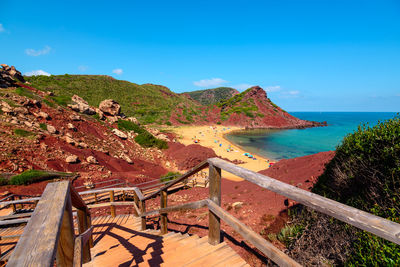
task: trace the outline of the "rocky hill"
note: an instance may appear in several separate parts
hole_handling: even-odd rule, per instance
[[[193,100],[197,101],[203,105],[211,105],[219,103],[221,101],[226,100],[230,98],[239,93],[236,89],[228,87],[220,87],[212,89],[200,90],[182,93],[185,95],[187,95]]]

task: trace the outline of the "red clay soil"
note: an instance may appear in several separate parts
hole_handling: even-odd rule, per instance
[[[165,151],[166,155],[171,159],[174,160],[177,166],[181,170],[186,170],[194,167],[200,163],[208,158],[216,157],[214,150],[197,144],[193,144],[186,146],[182,144],[169,142],[169,149]]]

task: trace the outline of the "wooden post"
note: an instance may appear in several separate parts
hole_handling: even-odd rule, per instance
[[[99,203],[98,202],[97,193],[94,193],[94,196],[95,204]]]
[[[67,201],[64,212],[60,232],[60,236],[58,242],[58,246],[56,256],[56,260],[57,266],[73,266],[74,250],[74,246],[75,240],[73,220],[72,212],[71,199],[69,195],[67,197]]]
[[[111,203],[110,208],[111,216],[114,217],[116,216],[115,209],[115,205],[114,207]],[[114,191],[110,191],[110,202],[114,202]]]
[[[209,199],[217,205],[220,206],[221,204],[221,169],[210,164],[209,167],[209,182],[210,180],[209,189]],[[208,242],[213,245],[217,245],[221,242],[220,227],[220,218],[213,213],[209,209],[209,231]]]
[[[145,204],[145,201],[141,201],[139,202],[140,206],[139,206],[141,213],[147,212],[146,211]],[[146,230],[146,217],[142,217],[141,220],[141,228],[142,232],[144,230]]]
[[[87,228],[90,228],[92,226],[91,222],[91,218],[90,213],[86,213],[86,222]],[[92,234],[89,239],[88,243],[90,248],[93,248],[94,244],[93,239],[93,234]]]
[[[13,213],[16,213],[16,205],[14,204],[12,204]],[[15,200],[15,196],[11,196],[13,197],[10,199]]]
[[[87,219],[86,212],[83,210],[78,209],[77,211],[78,223],[79,234],[81,234],[87,230],[90,226],[87,225]],[[82,254],[82,259],[83,263],[86,263],[90,261],[91,259],[90,251],[90,247],[88,243],[81,248]]]
[[[166,213],[160,215],[160,219],[161,235],[167,234],[168,233],[167,226],[167,215]],[[167,191],[165,190],[163,191],[161,191],[160,196],[161,208],[166,208],[167,206]]]
[[[126,200],[125,191],[122,191],[122,200],[125,201]]]
[[[134,193],[134,201],[137,207],[140,208],[139,203],[139,199],[135,191]],[[136,217],[137,216],[139,216],[139,214],[137,212],[135,208]]]

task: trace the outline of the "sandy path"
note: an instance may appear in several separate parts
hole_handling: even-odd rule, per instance
[[[238,165],[240,166],[257,172],[265,169],[269,167],[268,159],[254,154],[256,160],[244,156],[243,154],[247,152],[225,139],[224,135],[232,131],[242,129],[238,127],[227,127],[218,125],[213,127],[209,126],[186,126],[176,127],[169,129],[176,133],[180,142],[186,145],[194,144],[195,139],[199,139],[199,144],[205,147],[212,148],[218,156],[232,160],[239,160],[245,162],[245,163]],[[236,181],[241,181],[244,180],[232,174],[222,171],[223,178],[225,178]],[[226,150],[231,148],[230,153]]]

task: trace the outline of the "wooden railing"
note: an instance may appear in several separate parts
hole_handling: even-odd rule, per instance
[[[146,217],[155,215],[160,216],[160,228],[162,234],[167,233],[167,215],[169,212],[194,209],[204,207],[208,207],[209,211],[209,233],[208,237],[209,243],[215,245],[221,243],[220,224],[221,218],[246,240],[277,264],[281,266],[300,266],[300,265],[261,236],[252,230],[229,213],[221,208],[221,170],[229,172],[257,185],[289,198],[309,207],[366,231],[370,232],[378,236],[400,245],[400,224],[385,219],[357,209],[279,181],[270,177],[260,174],[238,166],[218,158],[211,158],[195,167],[177,179],[164,186],[155,192],[145,197],[139,189],[134,188],[135,196],[134,206],[137,213],[142,219],[142,230],[146,229]],[[197,201],[169,207],[167,205],[167,192],[168,188],[179,182],[183,181],[195,173],[203,169],[209,165],[209,198]],[[146,211],[145,201],[155,197],[160,194],[160,209],[150,211]]]
[[[90,247],[93,246],[91,220],[89,211],[79,194],[74,190],[69,181],[60,181],[62,182],[49,183],[43,193],[10,258],[8,262],[7,266],[54,266],[55,259],[58,266],[79,266],[83,263],[90,261],[91,257],[90,252]],[[73,220],[72,207],[77,208],[78,236],[75,236]]]
[[[141,229],[146,230],[146,217],[153,216],[160,216],[160,226],[161,234],[167,234],[167,214],[171,212],[207,207],[209,211],[209,224],[208,243],[215,245],[221,242],[221,219],[229,225],[248,242],[277,264],[281,266],[300,266],[299,264],[225,210],[221,208],[221,170],[227,171],[259,186],[280,194],[316,210],[400,245],[400,225],[393,222],[293,186],[238,166],[218,158],[212,158],[201,163],[178,178],[149,193],[143,192],[137,187],[108,188],[86,191],[77,193],[70,187],[68,182],[53,183],[48,185],[39,202],[24,232],[9,262],[9,266],[21,266],[30,261],[37,263],[42,262],[51,263],[54,259],[54,255],[57,251],[57,264],[63,266],[64,261],[70,263],[73,256],[76,264],[90,260],[91,230],[88,208],[110,207],[110,216],[116,216],[115,207],[122,205],[134,206],[137,215],[141,217]],[[167,206],[167,200],[169,189],[205,168],[209,166],[209,198],[193,202],[172,206]],[[74,239],[71,233],[71,205],[77,209],[79,222],[79,236]],[[107,202],[85,205],[79,195],[102,195],[106,196],[98,200]],[[146,211],[146,201],[160,195],[160,209]],[[22,252],[26,248],[32,252],[27,256]],[[75,253],[71,252],[71,246],[75,249]],[[133,198],[134,201],[125,201]]]

